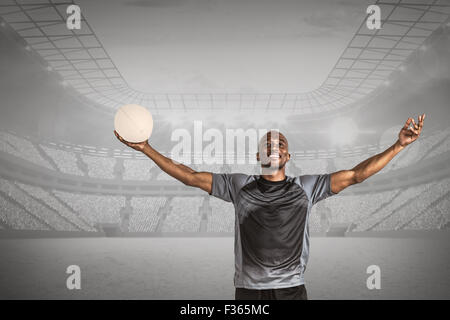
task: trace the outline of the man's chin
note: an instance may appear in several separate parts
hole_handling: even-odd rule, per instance
[[[279,170],[283,168],[285,164],[279,161],[277,161],[275,160],[270,163],[260,165],[265,169]]]

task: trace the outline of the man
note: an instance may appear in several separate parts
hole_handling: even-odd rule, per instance
[[[330,174],[306,175],[291,177],[285,175],[285,165],[290,159],[287,137],[277,131],[270,131],[260,141],[256,160],[261,161],[261,175],[249,175],[236,173],[224,174],[205,172],[197,172],[182,164],[178,164],[154,150],[147,141],[140,143],[130,143],[125,141],[115,132],[116,137],[126,145],[145,154],[155,162],[163,171],[187,185],[199,188],[214,196],[234,204],[235,210],[235,271],[234,284],[236,288],[235,295],[236,300],[275,299],[307,299],[307,293],[304,284],[304,275],[309,253],[309,237],[308,220],[311,207],[319,201],[336,194],[351,185],[360,183],[382,169],[400,151],[419,137],[425,118],[425,114],[418,117],[418,124],[410,117],[399,133],[397,141],[385,151],[369,158],[351,169],[338,171]]]

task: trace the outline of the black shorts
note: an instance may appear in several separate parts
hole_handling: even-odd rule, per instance
[[[307,300],[307,293],[306,289],[304,285],[300,285],[294,287],[275,289],[261,289],[263,290],[254,289],[236,288],[235,293],[235,299],[238,300]]]

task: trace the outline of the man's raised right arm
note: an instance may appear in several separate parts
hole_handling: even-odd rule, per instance
[[[125,141],[115,130],[114,132],[117,138],[126,145],[138,151],[142,152],[155,162],[158,167],[169,175],[186,185],[199,188],[211,194],[212,190],[212,173],[208,172],[198,172],[180,163],[177,163],[171,159],[164,156],[150,146],[147,141],[136,143],[132,143]]]

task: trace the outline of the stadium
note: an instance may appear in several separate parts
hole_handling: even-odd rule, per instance
[[[311,255],[306,274],[306,285],[311,299],[450,299],[450,125],[450,1],[411,0],[364,2],[356,8],[363,13],[348,25],[336,48],[337,55],[327,59],[327,69],[319,86],[308,91],[276,88],[277,79],[267,76],[276,89],[210,87],[200,79],[198,86],[181,90],[158,91],[151,88],[144,92],[133,87],[121,67],[125,63],[115,47],[108,48],[108,35],[97,18],[99,9],[82,1],[82,29],[69,30],[66,26],[66,8],[72,1],[47,0],[11,1],[0,3],[1,111],[0,124],[0,299],[233,299],[233,243],[235,216],[233,204],[223,201],[173,179],[147,157],[120,144],[114,136],[113,120],[116,109],[125,104],[134,103],[147,107],[152,113],[155,125],[149,143],[162,154],[172,158],[175,129],[196,134],[195,122],[203,123],[202,136],[209,129],[217,129],[224,134],[227,130],[279,128],[289,139],[291,158],[286,170],[288,176],[327,173],[350,168],[391,146],[407,118],[426,113],[427,121],[420,138],[404,150],[375,176],[315,205],[310,216]],[[205,142],[179,161],[200,172],[260,174],[251,142],[242,150],[236,146],[230,162],[207,164],[201,156],[209,142]],[[164,16],[183,6],[178,1],[154,2],[147,6],[136,0],[134,10],[153,10]],[[365,7],[377,4],[382,12],[382,29],[367,29]],[[68,290],[66,269],[69,265],[78,265],[81,271],[81,290]],[[369,290],[366,285],[370,265],[379,265],[381,272],[381,289]],[[213,1],[209,12],[214,18],[214,11],[221,5]],[[284,68],[282,61],[273,61],[271,68]],[[123,34],[133,31],[133,26],[124,26]],[[145,34],[131,34],[130,38],[145,38]],[[139,66],[140,59],[128,62]],[[338,23],[345,23],[344,14]]]

